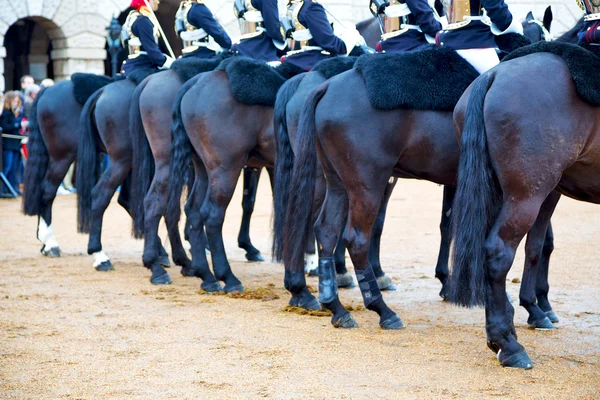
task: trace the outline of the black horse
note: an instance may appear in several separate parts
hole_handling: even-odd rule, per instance
[[[171,109],[178,91],[187,80],[194,80],[195,73],[215,69],[221,58],[204,60],[181,60],[173,70],[163,71],[149,76],[139,85],[134,93],[130,111],[130,130],[134,140],[133,153],[133,165],[132,200],[134,204],[134,219],[135,229],[144,232],[145,243],[143,261],[145,266],[154,271],[154,275],[163,275],[167,272],[159,265],[160,251],[158,232],[159,219],[164,215],[170,234],[170,239],[175,263],[183,266],[181,273],[185,276],[202,276],[208,265],[205,252],[206,242],[204,235],[187,234],[191,243],[192,261],[188,259],[182,245],[177,226],[180,217],[171,218],[172,214],[165,214],[171,151]],[[249,234],[250,218],[253,211],[260,170],[248,167],[244,173],[243,215],[238,241],[239,246],[246,250],[246,258],[250,261],[263,261],[260,251],[252,245]],[[195,227],[199,224],[199,210],[189,207],[186,210],[190,224]],[[190,202],[198,201],[192,198]]]
[[[315,145],[327,182],[327,194],[315,227],[323,271],[329,270],[332,255],[347,212],[348,216],[343,235],[359,279],[367,282],[365,304],[380,315],[380,326],[385,329],[397,329],[403,326],[402,322],[385,304],[376,286],[372,287],[375,277],[368,254],[371,232],[389,176],[425,179],[451,188],[455,186],[459,151],[453,132],[452,113],[447,111],[432,111],[411,109],[377,110],[371,104],[364,79],[356,69],[335,76],[321,85],[312,93],[300,118],[297,145],[300,150],[294,167],[284,232],[285,245],[283,255],[288,280],[287,285],[293,296],[306,295],[305,281],[299,274],[302,263],[302,249],[309,237],[312,209],[310,200],[315,190],[315,175],[317,168],[317,158],[314,151]],[[320,289],[325,291],[322,303],[333,312],[333,326],[353,327],[357,324],[339,301],[336,290],[328,276],[320,273]],[[549,328],[553,325],[545,316],[540,320],[531,317],[530,324],[541,328]],[[452,196],[452,189],[445,193]],[[366,132],[378,132],[371,135]]]
[[[577,46],[549,44],[537,47],[538,52],[509,60],[478,78],[463,95],[455,110],[454,119],[461,142],[461,151],[454,219],[456,233],[451,280],[451,300],[463,306],[485,305],[488,347],[494,351],[503,366],[529,369],[533,365],[523,346],[519,344],[513,322],[514,309],[505,296],[505,280],[513,262],[516,248],[527,233],[526,250],[530,273],[548,268],[536,255],[547,248],[542,239],[561,194],[583,201],[600,203],[598,158],[600,154],[599,136],[600,104],[596,89],[586,92],[582,79],[594,82],[600,59]],[[521,289],[521,302],[542,316],[549,306],[544,288],[535,287],[538,297],[524,292],[525,280]],[[581,22],[564,37],[573,38],[582,28]],[[580,63],[576,69],[568,67],[574,60]]]
[[[24,178],[23,212],[27,215],[38,216],[37,236],[43,245],[41,251],[44,256],[57,257],[61,255],[60,247],[53,234],[52,225],[52,206],[58,188],[69,168],[76,158],[79,131],[76,127],[85,101],[96,89],[110,83],[110,78],[89,74],[75,74],[71,80],[59,82],[51,87],[43,89],[34,100],[31,112],[29,140],[28,144],[29,156],[25,169]]]

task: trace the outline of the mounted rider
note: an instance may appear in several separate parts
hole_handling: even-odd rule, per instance
[[[376,46],[377,52],[400,52],[415,51],[435,43],[435,36],[447,23],[445,17],[436,16],[434,10],[426,0],[392,0],[371,0],[369,8],[372,14],[378,19],[382,29],[381,41]],[[444,10],[440,6],[440,11]]]
[[[279,61],[280,55],[286,47],[285,41],[281,33],[277,0],[234,0],[234,13],[239,22],[241,34],[239,42],[233,45],[233,50],[241,55],[268,62]]]
[[[129,55],[122,67],[123,72],[126,76],[134,70],[141,69],[168,69],[174,60],[170,57],[162,53],[158,45],[158,38],[159,34],[158,23],[155,16],[152,11],[157,11],[161,0],[132,0],[131,5],[133,9],[127,17],[122,29],[122,40],[129,50]],[[149,4],[152,10],[149,9],[146,4]]]
[[[579,7],[586,12],[584,19],[584,27],[578,35],[578,44],[600,45],[600,4],[596,4],[596,2],[592,0],[576,0]]]
[[[436,45],[449,47],[456,50],[458,54],[471,64],[479,73],[483,73],[499,63],[499,58],[496,51],[497,45],[495,41],[495,36],[510,33],[523,33],[522,25],[514,19],[504,0],[443,0],[447,16],[450,24],[442,31],[436,35]]]
[[[288,0],[286,13],[281,22],[281,29],[288,42],[289,51],[280,61],[292,64],[308,72],[318,62],[329,57],[339,55],[348,55],[356,45],[364,42],[357,30],[346,30],[341,37],[335,35],[333,28],[328,19],[324,7],[315,1],[311,0]]]
[[[185,0],[181,2],[175,18],[175,30],[183,42],[182,57],[187,57],[210,58],[223,51],[231,48],[232,42],[229,36],[226,32],[215,19],[212,12],[204,2],[204,0]]]

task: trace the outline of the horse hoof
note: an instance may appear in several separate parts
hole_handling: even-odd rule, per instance
[[[57,258],[63,256],[59,247],[53,247],[49,249],[46,249],[45,245],[40,252],[45,256],[52,258]]]
[[[169,268],[171,265],[171,263],[168,255],[164,255],[159,257],[158,261],[161,266],[165,268]]]
[[[182,276],[189,277],[196,277],[196,270],[191,267],[182,267],[181,272]]]
[[[530,329],[541,330],[551,330],[556,329],[556,328],[548,317],[546,317],[540,321],[528,322],[528,325]]]
[[[557,323],[559,322],[559,318],[557,316],[554,312],[553,310],[549,310],[551,311],[546,311],[545,313],[549,320],[553,323]]]
[[[380,327],[385,330],[398,330],[406,328],[402,321],[398,316],[394,314],[393,316],[380,323]]]
[[[336,275],[336,279],[338,288],[352,288],[356,286],[353,279],[351,274],[348,272],[345,273]]]
[[[503,367],[510,368],[524,369],[528,370],[533,368],[533,364],[527,353],[523,350],[506,358],[502,358],[501,351],[498,352],[497,357]]]
[[[382,276],[377,278],[377,283],[380,290],[385,291],[396,291],[397,289],[396,287],[389,276],[385,275]]]
[[[205,291],[210,293],[221,292],[223,291],[223,289],[220,284],[221,283],[214,281],[216,282],[202,282],[200,286],[201,286],[201,289]]]
[[[447,288],[443,284],[441,291],[440,289],[439,295],[445,303],[446,300],[447,301],[448,301],[448,297]]]
[[[229,293],[238,292],[242,293],[244,292],[244,288],[242,284],[240,283],[230,284],[232,285],[226,284],[224,288],[225,293]]]
[[[336,328],[343,328],[345,329],[358,328],[358,325],[350,313],[346,313],[336,321],[332,320],[332,325]]]
[[[251,253],[247,252],[245,256],[248,262],[261,262],[265,261],[264,257],[262,256],[260,252],[255,252]]]
[[[167,285],[172,283],[172,281],[169,275],[165,271],[165,273],[157,277],[151,277],[150,282],[155,285]]]
[[[321,306],[317,299],[310,293],[307,293],[302,295],[292,295],[289,304],[290,306],[302,308],[308,310],[317,311],[321,311]]]
[[[115,269],[110,261],[111,260],[108,260],[104,261],[97,266],[96,265],[95,270],[101,272],[112,271]]]
[[[498,345],[489,341],[487,341],[487,347],[491,350],[496,354],[500,351],[500,349]]]

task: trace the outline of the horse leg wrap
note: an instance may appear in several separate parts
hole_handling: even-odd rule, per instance
[[[326,304],[333,302],[338,296],[335,267],[335,263],[333,257],[320,258],[318,267],[319,277],[319,303]]]
[[[363,297],[364,303],[367,308],[373,303],[382,298],[382,296],[379,288],[377,282],[372,266],[368,265],[364,270],[355,269],[355,271],[359,287],[361,291]]]

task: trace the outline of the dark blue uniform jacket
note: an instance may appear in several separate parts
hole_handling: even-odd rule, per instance
[[[190,24],[196,28],[204,30],[209,36],[213,37],[216,43],[223,48],[227,50],[231,48],[232,43],[230,38],[223,28],[218,24],[209,8],[205,4],[194,3],[188,13],[187,19]],[[209,58],[214,56],[215,52],[205,47],[199,47],[196,51],[182,55],[185,57],[190,57]]]
[[[325,10],[321,4],[306,0],[298,15],[299,22],[308,29],[313,37],[308,44],[310,46],[318,46],[331,54],[329,55],[324,54],[319,50],[312,50],[290,55],[284,57],[283,61],[297,66],[307,71],[311,69],[318,62],[327,57],[346,54],[346,45],[340,38],[335,35],[333,29],[328,20],[326,15]]]
[[[436,38],[436,43],[456,50],[465,49],[488,48],[496,48],[497,46],[494,39],[494,35],[491,31],[490,27],[481,21],[474,20],[464,27],[440,32]],[[490,20],[502,31],[506,30],[510,25],[513,17],[504,1],[505,0],[481,0],[480,3],[485,9]],[[478,9],[478,4],[477,0],[471,0],[472,9]],[[472,15],[478,15],[475,11]]]
[[[435,39],[436,34],[442,29],[441,23],[435,19],[432,9],[426,0],[405,0],[406,3],[411,12],[408,17],[408,24],[420,26],[422,33],[414,29],[410,29],[406,32],[397,36],[384,40],[378,43],[377,48],[377,52],[401,52],[414,51],[430,45],[425,38],[425,33]]]
[[[140,50],[148,53],[146,54],[141,54],[135,58],[126,60],[122,68],[126,76],[135,69],[152,68],[157,69],[165,64],[166,57],[161,51],[158,45],[155,41],[153,31],[153,25],[148,17],[141,15],[135,21],[132,26],[132,33],[140,39],[142,45]]]
[[[239,52],[241,55],[264,61],[278,61],[280,58],[278,54],[279,49],[273,44],[273,40],[284,44],[284,39],[281,34],[277,0],[252,0],[252,5],[261,12],[263,19],[263,27],[267,30],[257,37],[241,40],[240,43],[233,46],[235,51]]]

